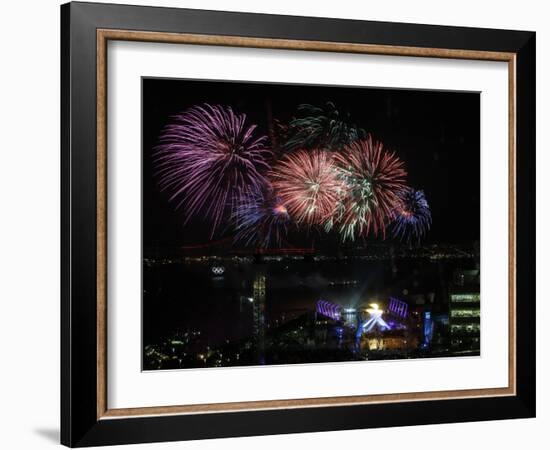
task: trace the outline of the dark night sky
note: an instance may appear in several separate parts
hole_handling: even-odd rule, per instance
[[[158,245],[165,247],[209,241],[207,232],[199,222],[184,227],[182,217],[167,200],[167,196],[159,192],[154,176],[151,154],[160,132],[172,115],[199,103],[228,104],[236,111],[246,113],[251,122],[258,124],[260,132],[267,134],[266,99],[272,103],[273,117],[284,122],[289,120],[301,102],[322,106],[328,101],[335,103],[338,109],[350,113],[353,122],[384,142],[386,147],[396,152],[405,163],[408,174],[408,184],[425,191],[432,213],[433,224],[425,243],[458,243],[478,241],[480,232],[480,106],[478,93],[450,92],[294,85],[154,79],[143,79],[143,234],[145,246]]]

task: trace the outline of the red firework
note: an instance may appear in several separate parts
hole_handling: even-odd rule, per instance
[[[333,214],[340,196],[342,185],[332,155],[321,150],[299,150],[283,157],[273,170],[271,174],[273,185],[281,201],[286,207],[291,217],[298,223],[304,223],[310,225],[317,225],[322,224]]]
[[[335,221],[338,225],[343,240],[349,239],[353,240],[358,236],[363,236],[371,232],[376,236],[380,234],[385,238],[385,228],[391,220],[395,207],[400,202],[399,193],[406,188],[406,171],[403,163],[395,153],[385,149],[382,143],[369,136],[367,139],[357,141],[349,145],[340,153],[335,156],[335,160],[341,172],[341,178],[345,186],[345,193],[339,205],[339,213]]]

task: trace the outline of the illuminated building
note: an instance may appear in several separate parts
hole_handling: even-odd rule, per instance
[[[401,330],[394,332],[388,332],[381,336],[374,336],[366,338],[363,343],[363,347],[371,351],[392,351],[413,350],[418,347],[418,336],[409,336]]]
[[[408,310],[408,306],[405,302],[393,297],[390,297],[388,305],[388,312],[398,317],[405,319],[407,316]]]
[[[316,306],[316,313],[336,321],[340,320],[342,315],[342,307],[334,303],[323,300],[318,300]]]
[[[345,308],[343,309],[342,318],[343,320],[345,325],[352,328],[356,328],[358,325],[358,312],[356,308]]]
[[[479,270],[460,270],[455,272],[449,295],[449,326],[450,330],[451,346],[456,349],[463,350],[480,350],[480,307]]]
[[[434,326],[434,322],[432,316],[432,312],[429,310],[425,310],[423,313],[423,341],[422,346],[427,348],[430,344],[433,336]]]
[[[253,295],[252,299],[253,309],[253,334],[256,344],[260,363],[263,364],[265,345],[265,311],[266,289],[266,278],[264,273],[258,273],[255,278],[253,284]]]

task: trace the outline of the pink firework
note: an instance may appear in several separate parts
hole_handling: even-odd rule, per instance
[[[238,201],[254,192],[259,192],[266,183],[264,176],[268,169],[271,152],[265,145],[266,137],[256,135],[256,125],[247,124],[246,115],[236,113],[228,106],[204,104],[200,106],[195,106],[173,117],[161,134],[155,155],[155,159],[160,188],[170,193],[170,200],[176,202],[176,208],[183,207],[186,221],[195,216],[201,216],[210,222],[212,236],[227,212],[231,215]]]
[[[335,159],[341,174],[341,179],[345,187],[343,196],[340,201],[336,216],[332,221],[337,224],[343,240],[353,240],[359,236],[364,236],[371,232],[376,236],[380,234],[384,237],[387,224],[391,221],[396,206],[400,200],[399,193],[406,188],[406,172],[403,162],[392,152],[385,149],[382,143],[369,136],[367,139],[357,141],[349,145],[340,153],[336,155]]]
[[[337,204],[342,186],[332,155],[322,150],[299,150],[283,157],[271,173],[272,182],[277,194],[293,219],[298,223],[304,223],[310,225],[318,225],[323,223],[333,214]]]

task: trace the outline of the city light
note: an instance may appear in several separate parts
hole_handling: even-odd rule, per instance
[[[318,300],[316,307],[316,312],[326,317],[330,318],[334,320],[341,320],[341,310],[342,310],[341,306],[324,300]]]
[[[212,273],[219,276],[223,275],[225,271],[225,267],[221,266],[213,266],[211,269]]]
[[[392,314],[398,316],[402,318],[406,318],[408,313],[408,304],[403,301],[397,299],[393,297],[390,297],[390,299],[388,307],[388,311]]]
[[[361,325],[362,331],[363,333],[367,333],[373,330],[376,325],[382,330],[389,330],[390,326],[382,319],[382,315],[383,311],[379,307],[378,303],[372,303],[368,305],[371,307],[366,310],[370,316],[368,320]]]

